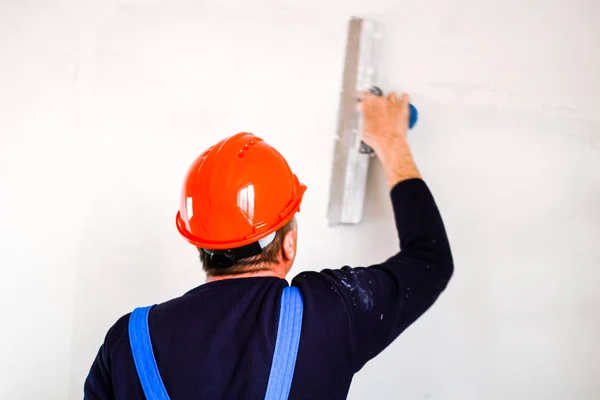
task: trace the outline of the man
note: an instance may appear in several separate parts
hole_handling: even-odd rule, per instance
[[[282,293],[288,293],[286,277],[295,259],[297,230],[294,215],[298,210],[305,190],[279,153],[260,139],[249,134],[239,134],[220,142],[203,153],[189,169],[177,218],[177,226],[181,234],[198,248],[208,282],[180,297],[137,313],[124,315],[109,331],[85,382],[85,399],[133,399],[156,398],[187,399],[244,399],[287,398],[287,389],[278,397],[266,396],[274,377],[284,370],[290,372],[289,399],[346,399],[353,375],[383,350],[434,303],[449,281],[453,272],[453,263],[448,239],[434,199],[415,166],[406,138],[409,118],[408,95],[397,98],[393,92],[384,98],[361,92],[359,108],[364,117],[363,140],[374,149],[382,165],[389,188],[402,251],[382,262],[365,268],[326,269],[320,272],[303,272],[292,279],[292,285],[302,300],[300,323],[294,328],[299,338],[296,355],[282,368],[276,367],[280,334],[289,314]],[[142,324],[146,323],[147,357],[140,359],[134,318]],[[163,395],[155,397],[148,395],[148,379],[159,382]],[[293,343],[284,350],[295,349]]]

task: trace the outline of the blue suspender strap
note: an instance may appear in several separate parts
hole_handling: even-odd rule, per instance
[[[303,309],[303,300],[297,287],[285,287],[282,294],[279,321],[275,347],[267,389],[264,400],[286,400],[289,395],[293,378],[301,332]],[[151,342],[148,324],[148,315],[152,306],[135,309],[130,316],[129,325],[129,334],[130,344],[135,365],[142,388],[147,400],[170,400],[159,373]]]
[[[295,287],[286,287],[283,291],[281,301],[280,313],[275,347],[266,394],[265,395],[265,400],[284,400],[288,398],[293,378],[301,332],[303,309],[303,301],[299,290]]]
[[[135,365],[142,388],[147,400],[169,400],[168,394],[160,376],[154,355],[151,342],[148,323],[148,318],[149,312],[152,306],[137,308],[132,312],[129,322],[129,336],[132,353]]]

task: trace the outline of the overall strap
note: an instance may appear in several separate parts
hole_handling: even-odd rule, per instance
[[[282,294],[278,328],[275,347],[266,394],[265,395],[265,400],[284,400],[288,399],[294,372],[298,350],[301,332],[303,309],[303,301],[299,290],[295,287],[285,287]]]
[[[161,378],[153,351],[149,332],[148,319],[149,312],[152,306],[135,308],[130,317],[129,324],[129,336],[130,344],[135,365],[143,391],[147,400],[169,400],[168,394]]]

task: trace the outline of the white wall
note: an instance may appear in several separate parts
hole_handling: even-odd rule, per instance
[[[81,399],[83,381],[104,334],[116,318],[137,306],[176,297],[204,280],[194,249],[178,237],[174,224],[181,179],[189,163],[206,145],[240,130],[254,131],[280,149],[309,188],[301,214],[300,253],[295,271],[378,261],[397,246],[381,170],[373,169],[365,224],[353,228],[328,229],[325,217],[347,17],[354,15],[375,19],[383,29],[380,77],[384,88],[410,91],[422,117],[411,138],[417,162],[440,204],[457,261],[454,280],[437,305],[376,360],[357,375],[351,390],[350,399],[597,399],[600,392],[600,317],[599,266],[600,250],[600,8],[596,0],[545,0],[396,2],[392,0],[348,1],[322,5],[317,0],[273,1],[171,1],[58,1],[0,2],[0,287],[3,321],[0,337],[0,399]],[[344,245],[346,253],[326,250]]]

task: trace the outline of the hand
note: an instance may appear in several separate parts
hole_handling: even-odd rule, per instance
[[[396,147],[398,141],[404,142],[409,125],[409,98],[407,94],[403,94],[399,100],[398,100],[395,92],[390,92],[387,97],[377,96],[367,92],[361,92],[358,96],[360,102],[358,107],[363,117],[362,138],[364,142],[374,149],[377,154],[381,157],[381,152],[391,148]]]
[[[409,98],[407,94],[403,94],[399,100],[394,92],[389,93],[386,97],[377,96],[367,92],[362,92],[357,96],[360,102],[358,108],[363,117],[362,140],[375,151],[383,167],[389,187],[393,188],[399,182],[408,179],[421,177],[414,162],[408,145],[406,141],[406,134],[409,128]]]

